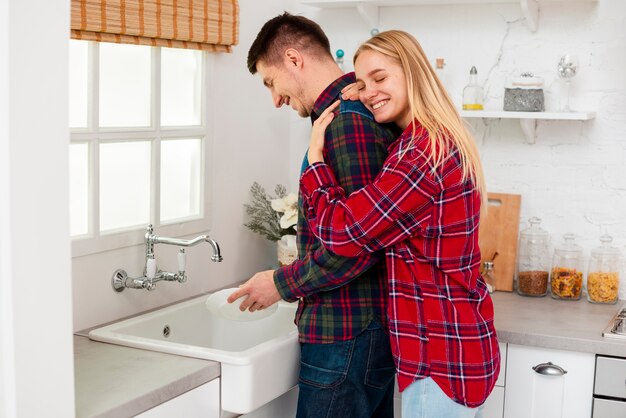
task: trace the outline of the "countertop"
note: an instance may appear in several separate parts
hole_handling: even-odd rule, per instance
[[[626,357],[626,339],[620,340],[602,337],[602,333],[617,312],[626,302],[620,300],[616,305],[596,304],[589,303],[584,297],[577,301],[561,300],[556,300],[548,296],[537,298],[520,296],[516,293],[506,292],[494,292],[492,296],[495,310],[495,326],[500,342],[606,355]]]
[[[220,364],[215,362],[130,348],[92,341],[84,336],[75,335],[74,339],[76,403],[76,417],[125,417],[135,415],[214,379],[220,375]],[[495,292],[492,296],[495,308],[495,324],[500,342],[613,356],[626,357],[626,341],[602,338],[602,332],[618,310],[626,301],[620,301],[615,305],[595,305],[584,300],[572,301],[554,300],[548,296],[539,298],[524,297],[508,292]]]
[[[109,418],[130,417],[156,406],[220,376],[220,364],[216,362],[148,351],[92,341],[87,336],[74,335],[75,394],[76,418],[90,417]]]

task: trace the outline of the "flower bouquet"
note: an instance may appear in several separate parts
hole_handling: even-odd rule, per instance
[[[252,203],[244,205],[246,212],[250,217],[250,222],[243,224],[252,231],[257,233],[272,241],[277,242],[279,264],[284,265],[291,264],[297,257],[296,241],[295,237],[297,220],[297,195],[293,193],[287,193],[285,186],[277,185],[275,189],[275,197],[269,196],[263,187],[255,181],[251,187]]]

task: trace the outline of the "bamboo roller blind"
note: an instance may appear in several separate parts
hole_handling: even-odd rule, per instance
[[[238,44],[239,8],[237,0],[71,0],[71,38],[76,39],[98,41],[205,50],[216,52],[230,52],[232,45]]]

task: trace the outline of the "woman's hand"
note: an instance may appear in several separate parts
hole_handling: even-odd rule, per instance
[[[348,85],[341,90],[342,95],[342,99],[346,100],[355,101],[359,100],[359,96],[360,90],[359,84],[355,82]]]
[[[313,124],[308,153],[308,157],[309,165],[318,162],[324,162],[323,156],[323,152],[325,132],[326,129],[332,121],[334,117],[333,110],[337,108],[341,101],[338,100],[324,110],[318,119]]]

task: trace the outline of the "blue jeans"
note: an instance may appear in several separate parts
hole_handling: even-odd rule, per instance
[[[429,377],[415,381],[402,392],[402,418],[482,418],[483,405],[477,408],[470,408],[457,403],[447,396],[440,387],[436,384],[432,378]]]
[[[354,339],[330,344],[301,344],[301,364],[299,380],[299,394],[297,412],[297,418],[393,418],[393,405],[395,369],[388,336],[380,324],[375,322]]]

